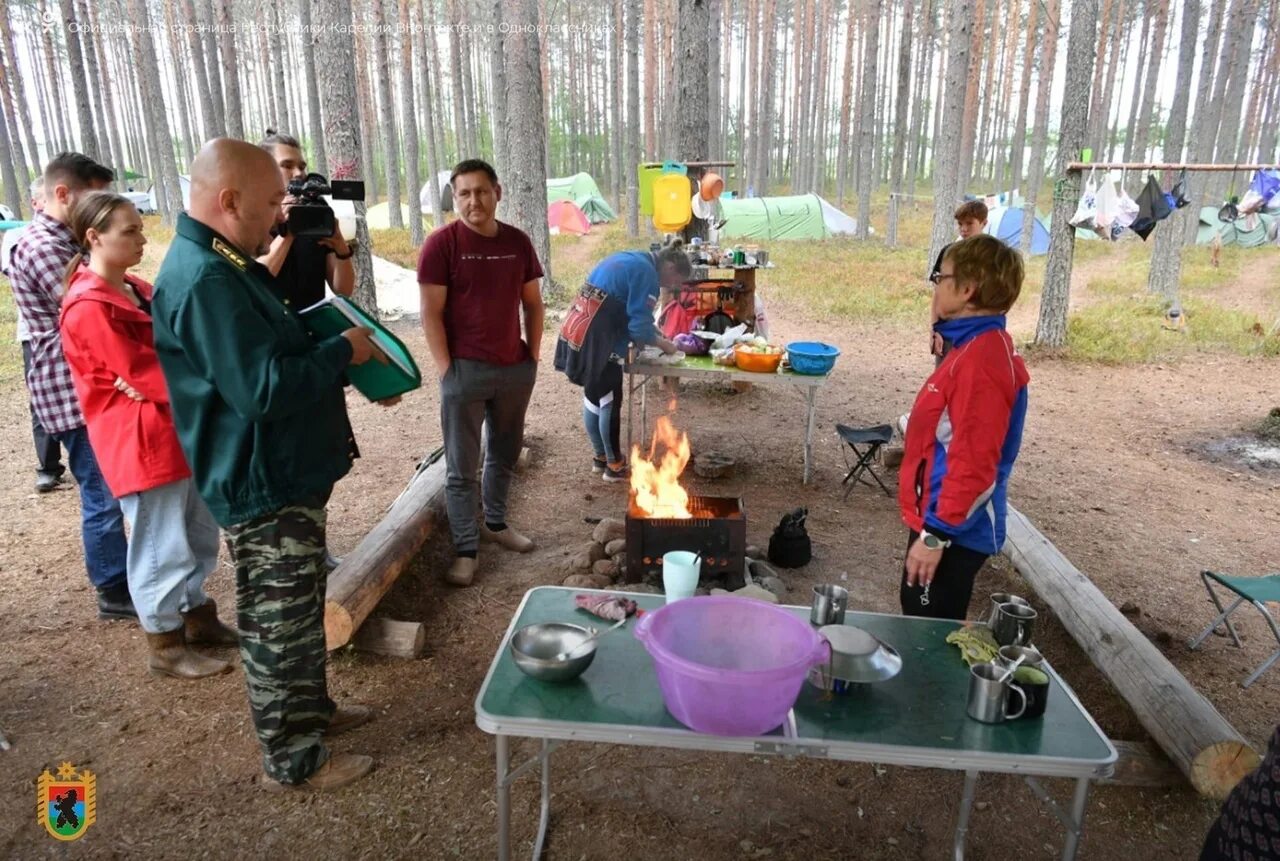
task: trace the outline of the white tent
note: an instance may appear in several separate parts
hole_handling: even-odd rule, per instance
[[[189,210],[190,204],[190,177],[187,175],[179,175],[179,184],[182,197],[182,210]],[[149,212],[158,212],[158,206],[155,185],[153,184],[147,193]]]
[[[440,196],[441,212],[449,212],[453,210],[450,180],[451,171],[447,170],[438,171],[436,180]],[[421,187],[419,198],[421,211],[425,214],[432,212],[431,201],[430,180]]]
[[[856,220],[842,211],[826,200],[818,196],[822,210],[824,222],[829,233],[833,235],[852,235],[856,233],[857,227]]]

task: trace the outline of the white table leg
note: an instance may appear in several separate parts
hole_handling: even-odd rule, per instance
[[[509,747],[510,738],[500,734],[495,736],[497,784],[497,850],[498,861],[510,861],[509,829],[510,821]]]
[[[551,749],[548,739],[541,739],[541,803],[538,832],[535,841],[532,857],[533,861],[539,861],[543,853],[549,822],[550,798],[550,783],[549,760]]]
[[[979,772],[974,770],[966,770],[960,809],[954,838],[953,853],[955,861],[964,861],[965,845],[970,815],[974,800]]]
[[[804,461],[803,484],[808,485],[812,472],[812,442],[815,425],[816,409],[816,387],[809,386],[806,395],[807,410],[806,429],[804,449]]]

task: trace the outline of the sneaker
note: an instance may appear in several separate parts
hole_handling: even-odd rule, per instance
[[[338,705],[331,718],[329,725],[324,734],[326,738],[336,736],[365,724],[372,719],[372,710],[367,706],[355,704],[348,705]]]
[[[607,467],[607,461],[602,458],[597,458],[593,457],[592,462],[592,466],[591,468],[593,473],[598,474],[603,473]]]
[[[910,416],[910,413],[901,415],[897,422],[897,426],[902,436],[905,437]]]
[[[482,541],[494,543],[513,551],[523,553],[533,550],[535,546],[534,542],[508,525],[505,529],[496,532],[488,528],[486,524],[480,523],[480,537]]]
[[[372,770],[373,764],[372,758],[366,755],[339,753],[330,755],[326,761],[303,782],[290,785],[268,778],[263,781],[264,789],[274,792],[289,790],[300,791],[324,791],[336,789],[346,786],[362,778]]]
[[[471,585],[478,565],[477,559],[470,557],[458,556],[444,575],[445,582],[455,586],[464,587]]]
[[[602,475],[603,481],[610,483],[617,483],[629,481],[630,473],[628,466],[624,465],[617,470],[607,465]]]
[[[47,493],[56,489],[61,484],[63,479],[59,476],[48,473],[38,472],[35,487],[36,491],[40,493]]]

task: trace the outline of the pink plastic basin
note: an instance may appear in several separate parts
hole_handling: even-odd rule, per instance
[[[651,654],[666,707],[677,720],[696,731],[715,735],[754,736],[769,732],[781,724],[797,698],[809,668],[826,660],[828,644],[804,619],[776,606],[753,600],[724,596],[702,596],[674,602],[641,617],[633,632]]]

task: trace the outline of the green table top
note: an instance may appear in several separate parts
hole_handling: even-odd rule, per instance
[[[690,371],[709,374],[721,374],[727,376],[740,376],[745,379],[782,377],[794,382],[819,385],[828,379],[829,374],[812,375],[808,374],[799,374],[791,370],[780,369],[774,373],[744,371],[736,367],[716,364],[708,354],[701,356],[687,356],[678,362],[668,364],[664,363],[637,361],[628,366],[629,371],[651,375],[660,375],[677,371]]]
[[[569,683],[546,683],[527,677],[515,665],[507,648],[511,632],[530,623],[557,621],[602,627],[607,624],[574,607],[573,596],[584,590],[540,586],[526,593],[476,699],[477,724],[485,731],[509,735],[706,749],[798,753],[832,758],[961,769],[969,768],[1057,776],[1106,776],[1116,758],[1115,749],[1051,667],[1048,704],[1044,717],[989,725],[969,719],[965,713],[969,674],[957,650],[944,639],[960,623],[850,611],[845,622],[863,627],[899,651],[904,667],[897,677],[844,696],[831,697],[806,683],[793,709],[795,732],[778,730],[761,739],[731,739],[694,733],[675,720],[665,709],[649,654],[629,632],[634,622],[600,640],[595,661],[581,677]],[[661,595],[628,595],[648,611],[663,605]],[[787,608],[806,619],[809,608]],[[787,750],[770,749],[785,742]]]

